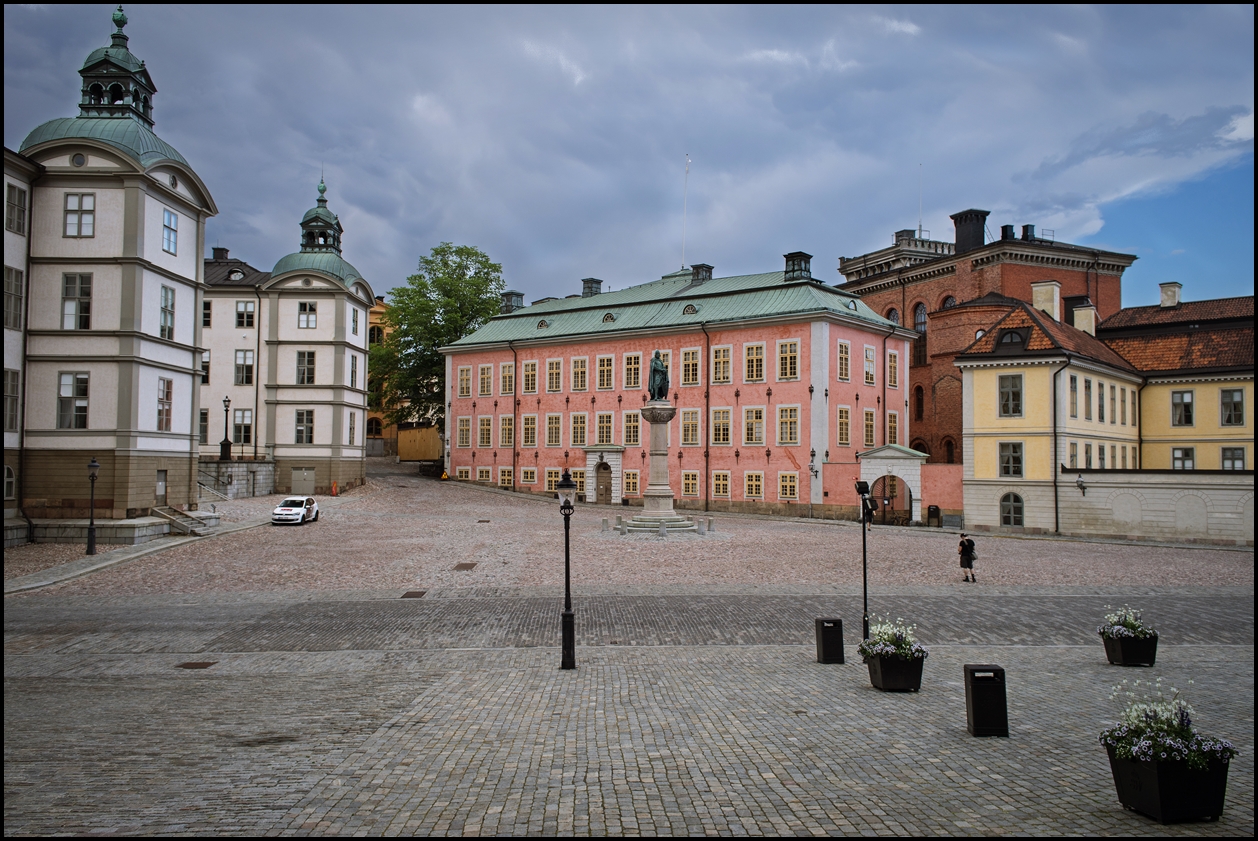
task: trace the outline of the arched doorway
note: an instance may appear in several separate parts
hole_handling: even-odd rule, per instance
[[[602,505],[612,505],[612,472],[611,465],[603,460],[596,464],[595,473],[595,503]]]
[[[871,487],[871,497],[876,500],[880,509],[874,520],[880,524],[909,525],[912,519],[912,492],[907,482],[893,475],[884,475],[876,480]]]

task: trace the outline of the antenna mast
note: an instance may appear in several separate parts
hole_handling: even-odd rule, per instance
[[[919,161],[919,214],[918,239],[922,238],[923,231],[922,222],[922,165]]]
[[[688,177],[689,167],[691,160],[687,152],[685,169],[683,199],[683,227],[682,250],[682,259],[681,268],[685,269],[685,250],[686,228],[687,205],[688,195]]]

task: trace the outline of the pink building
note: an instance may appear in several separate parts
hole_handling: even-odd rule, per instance
[[[858,503],[853,489],[860,451],[908,441],[907,365],[914,333],[879,317],[855,296],[812,279],[808,254],[786,254],[786,271],[713,279],[711,266],[700,264],[648,283],[600,294],[601,280],[585,278],[581,295],[540,300],[525,308],[519,292],[504,292],[502,311],[483,328],[446,348],[446,467],[452,478],[493,484],[523,492],[551,493],[564,468],[570,468],[588,502],[639,505],[647,483],[648,430],[640,417],[652,356],[658,350],[669,368],[671,402],[679,409],[669,429],[671,478],[677,508],[854,517]]]

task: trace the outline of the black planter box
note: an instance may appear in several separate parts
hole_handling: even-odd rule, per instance
[[[1103,640],[1108,660],[1111,664],[1126,666],[1153,666],[1155,662],[1158,636],[1141,639],[1129,637],[1111,638],[1104,636]]]
[[[871,684],[881,691],[915,692],[920,690],[924,662],[924,658],[903,659],[897,656],[889,656],[875,655],[867,660]]]
[[[1145,762],[1118,758],[1112,746],[1107,748],[1119,802],[1126,808],[1148,816],[1164,824],[1201,820],[1217,820],[1223,811],[1229,763],[1217,759],[1211,760],[1205,770],[1190,770],[1186,761]]]

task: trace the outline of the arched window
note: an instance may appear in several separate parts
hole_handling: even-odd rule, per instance
[[[914,329],[921,334],[925,334],[927,329],[927,309],[924,304],[920,303],[914,307]]]
[[[104,97],[104,89],[102,85],[98,84],[92,84],[89,89],[89,100],[92,105],[99,105],[103,103]]]
[[[953,441],[949,439],[945,441],[945,455],[946,463],[951,464],[955,464],[955,446]]]
[[[911,449],[912,449],[930,456],[930,449],[928,444],[922,439],[915,439],[911,445]]]
[[[546,328],[549,326],[547,321],[544,318],[537,323],[537,328],[540,329]]]
[[[615,320],[615,315],[612,313],[607,313],[603,316],[602,323],[613,323]]]
[[[6,500],[15,498],[16,490],[15,473],[12,467],[6,465],[4,469],[4,498]]]
[[[372,345],[376,345],[381,344],[384,340],[384,332],[381,326],[373,326],[369,328],[369,343]]]
[[[683,311],[683,315],[692,315],[697,314],[697,308],[692,304],[687,304]]]
[[[942,303],[941,309],[949,309],[957,306],[957,301],[955,297],[948,295]]]
[[[378,418],[369,418],[367,422],[367,436],[371,438],[377,438],[382,437],[383,431],[383,426],[382,421]]]
[[[924,390],[921,386],[917,386],[914,391],[914,415],[916,421],[922,421],[924,416]]]
[[[1023,500],[1018,494],[1008,493],[1003,496],[1000,503],[1001,515],[1001,525],[1011,527],[1023,527]]]
[[[890,322],[896,325],[900,325],[900,315],[898,309],[892,308],[887,312],[886,317]]]
[[[913,309],[914,323],[914,328],[919,334],[919,338],[914,341],[914,355],[913,364],[920,366],[926,365],[928,359],[926,342],[927,320],[927,310],[925,304],[919,302]]]
[[[1006,350],[1012,350],[1024,348],[1024,337],[1022,331],[1018,330],[1006,330],[1002,332],[998,341],[1001,349]]]
[[[109,89],[109,98],[111,104],[119,104],[124,100],[125,96],[123,88],[118,84],[114,84]]]

